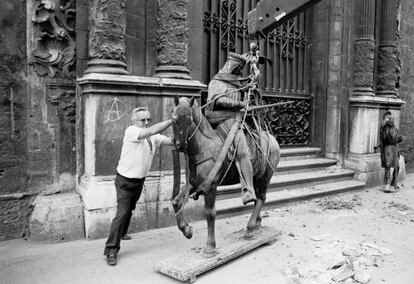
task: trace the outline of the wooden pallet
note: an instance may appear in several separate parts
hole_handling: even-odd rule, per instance
[[[272,229],[268,227],[263,227],[250,238],[245,237],[246,232],[245,229],[232,233],[225,237],[223,243],[222,247],[217,248],[217,252],[214,256],[208,257],[204,256],[202,248],[194,248],[189,251],[183,253],[163,260],[154,265],[154,269],[157,271],[179,280],[182,281],[186,281],[195,282],[198,275],[213,269],[254,249],[264,244],[276,241],[281,232]]]

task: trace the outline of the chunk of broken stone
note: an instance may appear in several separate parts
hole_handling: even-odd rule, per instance
[[[371,278],[371,276],[368,272],[358,269],[360,270],[355,270],[355,276],[354,274],[353,279],[359,283],[365,284],[369,282]]]
[[[355,273],[350,264],[346,263],[340,267],[337,271],[332,278],[335,281],[340,282],[344,281],[349,278],[354,276],[355,274]]]

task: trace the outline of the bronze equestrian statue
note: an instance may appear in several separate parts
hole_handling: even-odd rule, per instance
[[[244,126],[249,133],[246,138],[239,126],[244,116],[244,110],[247,106],[239,92],[243,87],[240,75],[245,63],[241,55],[229,54],[228,60],[218,74],[214,77],[209,86],[208,109],[209,120],[202,114],[201,109],[194,101],[184,97],[175,99],[175,106],[173,110],[173,131],[176,149],[187,153],[189,175],[187,184],[180,189],[175,187],[173,191],[172,202],[176,214],[177,224],[179,228],[187,238],[192,238],[192,229],[185,220],[183,214],[183,207],[189,195],[197,199],[200,194],[204,194],[205,204],[205,211],[208,227],[208,236],[204,253],[208,255],[214,254],[216,245],[215,236],[215,221],[216,215],[215,206],[217,186],[236,184],[241,181],[244,191],[242,195],[243,203],[254,201],[254,207],[247,225],[247,233],[251,233],[260,227],[261,223],[260,211],[265,201],[269,183],[280,158],[280,148],[278,142],[270,133],[263,131],[255,131]],[[232,150],[222,156],[223,151],[230,142],[224,136],[230,127],[229,137],[233,134],[234,140],[230,141]],[[222,163],[217,163],[221,156],[225,157]],[[217,174],[211,169],[218,168]],[[238,168],[239,166],[242,177],[241,179]],[[209,179],[213,171],[213,179]],[[214,125],[218,130],[214,129]]]

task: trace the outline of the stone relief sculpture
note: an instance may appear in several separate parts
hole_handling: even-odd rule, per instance
[[[75,21],[76,9],[75,0],[35,0],[34,5],[35,9],[32,21],[34,25],[34,36],[35,42],[31,54],[30,64],[34,66],[36,73],[40,76],[44,77],[68,79],[74,79],[76,75],[75,70]]]
[[[187,55],[189,31],[188,25],[186,24],[187,18],[188,0],[171,1],[165,0],[159,0],[158,2],[160,7],[163,7],[159,11],[157,21],[159,28],[157,40],[158,44],[158,54],[157,61],[159,65],[170,65],[185,66],[187,61]]]
[[[63,119],[68,121],[71,123],[75,123],[76,121],[76,109],[75,94],[75,90],[69,89],[63,89],[58,92],[51,92],[48,97],[51,104],[57,107],[57,112],[61,115]]]

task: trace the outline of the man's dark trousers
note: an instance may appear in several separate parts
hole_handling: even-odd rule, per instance
[[[118,252],[120,248],[121,237],[127,233],[133,210],[135,209],[137,201],[138,201],[142,191],[145,178],[137,179],[132,179],[124,177],[117,173],[115,180],[115,184],[117,197],[117,209],[115,217],[112,222],[109,236],[106,243],[105,248],[104,254],[107,255],[110,250],[114,249]]]

